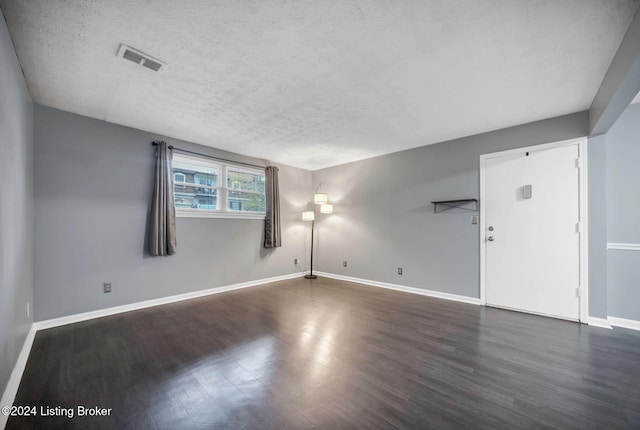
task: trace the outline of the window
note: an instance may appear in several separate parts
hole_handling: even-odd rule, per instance
[[[241,170],[234,167],[227,167],[227,174],[228,202],[228,209],[232,211],[258,212],[265,213],[265,178],[264,173],[257,173],[253,171]]]
[[[174,198],[177,217],[217,217],[240,218],[265,218],[265,178],[264,171],[220,163],[210,159],[174,153],[172,165],[174,178]]]
[[[183,188],[185,187],[184,182],[186,182],[186,175],[174,169],[174,186],[177,188]]]

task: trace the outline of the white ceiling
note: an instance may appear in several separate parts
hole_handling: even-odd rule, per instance
[[[34,102],[52,107],[156,133],[311,170],[588,109],[639,3],[632,0],[573,0],[551,1],[514,0],[378,1],[175,0],[0,0]],[[115,56],[122,42],[168,63],[167,71],[160,75]]]

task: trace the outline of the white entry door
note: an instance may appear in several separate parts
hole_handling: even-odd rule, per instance
[[[539,150],[531,149],[527,152],[512,153],[502,156],[484,158],[484,238],[486,305],[500,307],[573,320],[580,320],[580,224],[580,198],[579,147],[577,143],[571,145]]]

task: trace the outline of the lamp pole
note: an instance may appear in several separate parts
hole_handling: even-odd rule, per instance
[[[307,279],[315,279],[318,277],[317,276],[313,274],[313,256],[314,236],[314,228],[315,220],[312,220],[311,244],[311,248],[310,269],[310,274],[305,275],[303,276]]]
[[[318,277],[313,274],[313,261],[315,220],[315,205],[320,205],[320,213],[327,214],[333,213],[333,205],[328,202],[328,197],[326,193],[318,193],[319,185],[314,196],[313,205],[309,202],[308,209],[302,213],[302,217],[303,221],[312,221],[311,236],[311,249],[310,253],[311,257],[310,262],[310,273],[303,277],[307,279],[315,279]]]

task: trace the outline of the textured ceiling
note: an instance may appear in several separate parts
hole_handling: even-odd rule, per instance
[[[156,133],[312,170],[432,143],[588,109],[638,5],[638,0],[451,0],[385,1],[187,0],[0,0],[28,85],[36,103]],[[165,74],[157,74],[115,56],[120,43],[125,43],[168,63]]]

